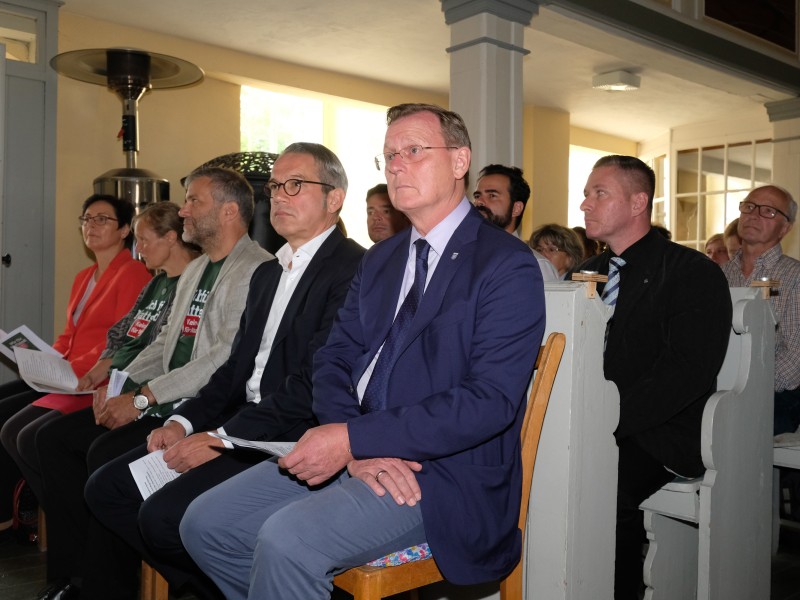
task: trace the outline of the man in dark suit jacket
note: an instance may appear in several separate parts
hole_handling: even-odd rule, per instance
[[[544,329],[544,298],[539,267],[526,245],[483,219],[465,197],[464,177],[469,167],[471,142],[459,115],[430,105],[400,105],[389,109],[384,152],[376,158],[385,171],[393,205],[407,214],[414,227],[373,247],[365,256],[325,346],[316,354],[314,368],[314,410],[322,425],[308,431],[279,465],[267,461],[209,491],[191,504],[181,525],[181,536],[189,552],[229,598],[328,598],[334,572],[427,541],[445,577],[460,584],[502,579],[520,559],[521,538],[517,525],[521,488],[520,428],[525,406],[524,396]],[[423,290],[416,312],[407,310]]]
[[[616,303],[608,327],[604,363],[605,376],[619,387],[620,398],[620,420],[615,435],[619,450],[615,599],[638,599],[642,578],[641,548],[645,538],[640,503],[677,475],[699,477],[705,470],[700,453],[701,423],[706,401],[716,389],[716,378],[726,354],[732,315],[730,295],[720,268],[701,253],[668,241],[650,225],[655,178],[652,169],[635,157],[609,156],[599,159],[588,179],[581,208],[585,214],[587,237],[607,243],[608,249],[579,268],[608,274],[611,259],[623,259]]]
[[[161,428],[152,431],[147,444],[106,465],[89,480],[85,496],[97,518],[138,552],[124,553],[130,560],[122,561],[120,551],[98,548],[94,571],[108,589],[119,589],[120,581],[114,582],[108,573],[123,581],[133,576],[142,554],[177,588],[194,577],[195,594],[206,595],[213,586],[197,585],[200,574],[182,547],[178,527],[185,508],[197,495],[268,457],[264,454],[248,451],[225,451],[222,441],[207,434],[212,430],[247,439],[294,441],[316,423],[311,408],[311,372],[313,355],[327,338],[337,310],[341,307],[364,249],[344,236],[335,226],[348,184],[340,160],[323,145],[299,143],[289,146],[276,161],[267,188],[276,190],[271,203],[271,223],[288,243],[276,253],[278,260],[263,264],[252,277],[245,308],[231,354],[195,397],[182,404]],[[163,450],[168,466],[184,474],[142,502],[127,465],[148,452]]]

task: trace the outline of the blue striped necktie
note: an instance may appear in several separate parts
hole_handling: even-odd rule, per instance
[[[397,355],[403,343],[422,296],[424,292],[428,269],[428,264],[427,260],[430,246],[425,239],[421,238],[414,243],[416,248],[416,257],[414,282],[397,313],[381,349],[369,381],[365,390],[361,405],[362,414],[386,408],[386,399],[389,377],[397,359]]]
[[[616,256],[610,259],[608,274],[608,279],[602,295],[603,302],[609,306],[615,306],[618,298],[620,282],[620,269],[625,266],[626,261],[620,257]]]

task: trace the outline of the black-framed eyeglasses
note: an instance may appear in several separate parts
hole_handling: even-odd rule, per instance
[[[374,159],[376,167],[379,171],[384,170],[387,164],[391,162],[398,155],[406,163],[418,162],[423,158],[425,150],[438,149],[445,149],[450,150],[459,148],[456,146],[430,146],[412,145],[401,149],[396,152],[387,152],[379,154]]]
[[[79,216],[78,219],[81,226],[88,226],[90,222],[94,222],[95,225],[99,226],[103,226],[109,221],[119,221],[116,218],[100,214],[102,215],[90,216]]]
[[[781,214],[789,221],[791,221],[790,217],[782,211],[774,207],[767,205],[761,205],[748,201],[742,201],[739,205],[740,214],[751,214],[756,209],[758,209],[758,213],[761,217],[769,219],[774,219],[777,214]]]
[[[281,187],[284,191],[288,196],[296,196],[301,190],[303,184],[314,184],[324,186],[332,189],[336,189],[334,185],[322,182],[294,178],[286,180],[285,182],[279,182],[275,180],[271,180],[266,183],[264,187],[264,192],[269,200]]]

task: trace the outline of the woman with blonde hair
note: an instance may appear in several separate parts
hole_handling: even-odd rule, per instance
[[[571,229],[557,224],[547,224],[540,227],[533,232],[529,241],[529,246],[542,254],[555,266],[560,278],[564,279],[566,273],[581,263],[584,257],[584,246],[578,234]]]

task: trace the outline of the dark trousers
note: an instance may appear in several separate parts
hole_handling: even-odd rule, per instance
[[[789,432],[795,432],[800,424],[800,388],[793,390],[785,390],[781,392],[775,392],[774,397],[774,435]]]
[[[38,406],[28,405],[7,420],[0,430],[0,442],[7,453],[14,460],[22,475],[35,494],[40,504],[43,504],[44,493],[38,456],[35,445],[35,439],[39,428],[48,422],[63,416],[59,411]]]
[[[35,400],[45,395],[31,389],[25,382],[19,380],[0,385],[0,427],[4,426],[8,420],[21,410],[28,406]],[[15,460],[4,448],[0,446],[0,523],[10,520],[13,515],[13,495],[16,484],[23,476]]]
[[[643,521],[643,514],[639,507],[642,502],[675,477],[657,461],[639,447],[631,438],[618,442],[619,452],[615,567],[615,600],[638,600],[643,581],[642,546],[646,539]]]
[[[93,566],[84,579],[83,598],[105,597],[101,594],[110,589],[129,589],[143,557],[169,581],[172,590],[190,585],[195,595],[204,598],[221,598],[214,584],[201,572],[184,548],[179,535],[179,524],[188,505],[199,495],[235,475],[266,459],[267,455],[259,452],[237,451],[226,451],[216,458],[185,473],[175,480],[167,484],[144,501],[129,471],[128,464],[146,454],[146,446],[142,445],[105,465],[91,476],[86,487],[86,500],[97,520],[108,529],[103,540],[91,538],[87,564]],[[117,552],[108,537],[115,534],[129,545],[128,552]]]
[[[141,444],[152,430],[164,423],[160,418],[146,417],[112,431],[95,424],[92,408],[89,408],[57,418],[41,427],[36,437],[36,444],[41,468],[48,533],[47,576],[49,581],[68,579],[79,581],[82,577],[89,529],[101,527],[92,519],[84,498],[84,488],[89,475],[110,460]]]

